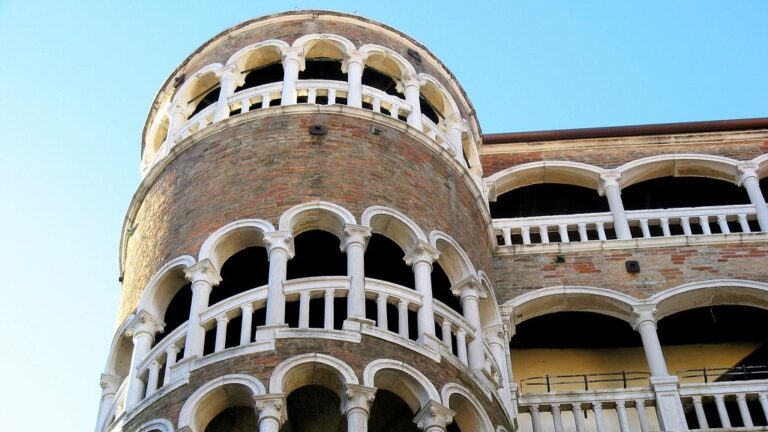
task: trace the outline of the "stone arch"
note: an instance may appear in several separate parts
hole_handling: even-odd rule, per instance
[[[105,374],[117,376],[124,380],[128,376],[130,368],[130,364],[133,350],[133,340],[127,336],[126,332],[135,318],[136,314],[129,314],[123,321],[116,331],[113,338],[105,368]]]
[[[634,160],[615,169],[621,174],[620,184],[622,188],[651,179],[668,176],[681,177],[704,177],[736,183],[738,173],[738,161],[721,156],[698,154],[669,154],[665,155],[657,155]]]
[[[185,115],[189,115],[194,110],[194,106],[190,106],[191,99],[192,100],[208,90],[216,87],[219,83],[219,75],[223,66],[219,63],[213,63],[202,68],[186,79],[176,92],[172,100],[171,107],[178,106],[184,109]]]
[[[140,426],[137,432],[152,432],[156,431],[165,432],[174,432],[173,424],[169,421],[165,419],[156,419],[145,423]]]
[[[441,397],[444,405],[455,412],[454,421],[463,431],[494,432],[493,424],[480,402],[467,388],[456,383],[446,383],[441,390]]]
[[[363,373],[364,385],[390,391],[405,401],[415,414],[430,401],[440,403],[440,395],[432,383],[423,374],[413,367],[401,361],[386,359],[379,359],[371,362],[367,365]]]
[[[404,252],[408,252],[412,247],[420,242],[428,243],[428,238],[416,223],[399,211],[389,208],[381,206],[371,206],[364,211],[361,217],[361,225],[372,228],[374,233],[383,235],[396,243],[402,248]]]
[[[657,309],[656,319],[660,319],[682,311],[708,306],[733,305],[755,307],[768,310],[768,283],[753,281],[733,279],[720,279],[683,284],[655,294],[648,298],[646,302],[655,305]]]
[[[476,142],[471,127],[466,119],[462,119],[462,147],[466,156],[466,160],[472,174],[478,177],[482,176],[483,171]]]
[[[459,116],[459,111],[458,106],[450,94],[440,82],[432,76],[425,73],[420,73],[419,77],[423,79],[424,83],[420,90],[421,95],[438,111],[439,116],[445,119],[449,118],[454,115]]]
[[[229,66],[233,65],[237,67],[239,71],[246,71],[269,64],[282,61],[282,55],[289,46],[286,42],[279,40],[271,39],[246,46],[235,53],[227,60],[226,65]]]
[[[475,274],[475,269],[471,261],[466,253],[454,239],[443,232],[438,230],[434,230],[429,233],[429,244],[440,252],[440,254],[437,261],[443,269],[453,285],[468,277]]]
[[[477,278],[479,281],[482,292],[485,294],[485,298],[481,299],[479,303],[480,310],[481,326],[486,327],[501,324],[502,322],[497,300],[495,294],[491,281],[487,274],[481,269],[477,274]]]
[[[412,64],[401,55],[393,50],[376,44],[365,44],[359,48],[359,52],[365,57],[365,65],[391,76],[400,79],[410,74],[415,74],[416,72]]]
[[[345,224],[356,224],[356,220],[352,214],[346,209],[336,204],[318,200],[294,206],[281,215],[278,225],[280,231],[291,231],[294,237],[306,231],[316,229],[329,232],[335,235],[342,241],[344,237]]]
[[[597,191],[600,185],[600,177],[604,170],[598,167],[584,163],[567,161],[538,161],[515,166],[505,169],[494,174],[484,180],[485,187],[490,201],[496,201],[498,196],[515,189],[535,184],[546,183],[558,183],[591,188]]]
[[[142,294],[137,307],[137,311],[145,311],[157,318],[162,319],[169,304],[174,295],[187,283],[183,270],[195,264],[194,258],[188,255],[184,255],[174,259],[167,263],[153,275]]]
[[[758,175],[760,179],[764,178],[764,177],[768,176],[768,152],[751,160],[750,163],[757,165],[758,169]]]
[[[274,227],[270,222],[259,219],[242,219],[230,223],[218,229],[206,239],[201,247],[199,254],[198,261],[209,259],[217,270],[221,272],[221,267],[227,259],[236,253],[248,247],[254,246],[265,247],[264,234],[275,231]]]
[[[341,36],[332,34],[323,33],[321,34],[311,34],[300,37],[293,42],[292,47],[300,47],[304,53],[304,58],[323,57],[338,59],[343,61],[348,53],[355,49],[354,44],[349,40]]]
[[[182,407],[179,415],[178,428],[182,429],[186,427],[192,432],[203,432],[206,426],[218,413],[231,406],[253,406],[253,396],[265,394],[265,386],[256,378],[248,375],[240,374],[232,374],[219,377],[208,382],[197,389],[186,401]]]
[[[312,384],[319,385],[333,390],[342,399],[345,384],[358,384],[358,380],[353,369],[341,360],[324,354],[314,353],[309,353],[288,358],[274,368],[269,383],[269,393],[274,394],[283,394],[288,395],[293,391],[303,386]]]
[[[581,286],[556,286],[536,290],[520,295],[504,304],[513,308],[513,323],[518,324],[526,320],[551,313],[567,311],[590,312],[606,315],[632,323],[632,307],[640,302],[632,296],[607,289]]]

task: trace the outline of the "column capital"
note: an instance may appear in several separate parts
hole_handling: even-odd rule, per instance
[[[211,287],[218,285],[222,280],[222,279],[212,262],[207,258],[189,267],[184,270],[185,277],[194,284],[195,282],[202,281],[208,283]]]
[[[413,266],[418,263],[425,262],[431,265],[433,263],[439,258],[440,254],[439,250],[438,250],[427,243],[422,241],[417,241],[405,255],[404,260],[407,265]]]
[[[258,415],[260,421],[265,418],[274,418],[280,425],[286,420],[287,416],[285,399],[285,395],[281,393],[282,394],[271,394],[257,395],[253,396],[255,410]]]
[[[488,326],[483,329],[484,336],[487,340],[489,344],[500,344],[503,346],[505,340],[506,328],[505,324],[497,324],[495,325]]]
[[[367,415],[374,400],[377,389],[372,387],[368,387],[363,385],[351,384],[345,384],[344,397],[341,402],[341,413],[347,413],[356,409],[360,409],[365,411]]]
[[[454,295],[460,297],[462,301],[468,298],[473,298],[476,300],[488,298],[486,294],[482,291],[479,279],[475,275],[470,275],[451,287],[451,290]]]
[[[131,337],[134,337],[142,333],[148,333],[153,339],[155,334],[163,332],[165,325],[163,321],[155,317],[146,311],[141,310],[134,318],[126,330],[126,334]]]
[[[119,388],[122,381],[122,378],[116,375],[108,374],[104,373],[101,374],[99,383],[102,390],[102,395],[107,394],[115,394]]]
[[[300,69],[303,70],[305,67],[305,57],[303,47],[290,47],[286,48],[283,48],[281,54],[283,63],[290,61],[295,61],[300,65]]]
[[[639,305],[633,307],[632,312],[632,325],[633,329],[637,331],[643,323],[651,323],[655,329],[656,325],[656,320],[657,308],[653,305]]]
[[[600,174],[600,180],[598,188],[598,192],[600,196],[604,196],[605,190],[609,187],[616,187],[620,188],[621,174],[620,172],[611,170],[612,171],[606,171]]]
[[[431,427],[438,427],[444,429],[449,424],[453,422],[453,418],[456,414],[455,412],[444,406],[432,400],[430,400],[416,415],[413,420],[419,429],[427,430]]]
[[[294,258],[295,251],[292,231],[278,231],[268,232],[264,234],[264,242],[266,243],[269,254],[278,249],[285,251],[290,259]]]
[[[367,56],[366,54],[357,50],[350,50],[346,52],[344,59],[342,63],[342,71],[346,73],[349,63],[356,63],[363,67],[364,67]]]
[[[226,65],[214,73],[219,79],[229,79],[237,77],[241,73],[237,64],[233,62],[233,64]]]
[[[414,87],[420,89],[427,81],[416,73],[408,73],[403,76],[401,80],[396,80],[396,90],[399,92],[404,92],[406,88],[410,87]]]
[[[365,226],[353,224],[345,224],[344,229],[344,237],[340,243],[340,248],[342,252],[345,252],[351,245],[358,244],[362,246],[364,251],[372,234],[372,228]]]
[[[747,179],[751,178],[760,179],[758,174],[759,168],[758,164],[751,162],[747,162],[745,163],[740,163],[737,167],[738,171],[738,175],[736,177],[736,182],[738,186],[742,186]]]

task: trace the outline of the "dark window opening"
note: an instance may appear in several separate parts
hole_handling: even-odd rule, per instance
[[[400,99],[404,99],[403,93],[397,91],[397,84],[394,78],[370,67],[365,67],[362,77],[362,83],[363,85],[375,88],[385,92],[385,93],[399,97]]]
[[[318,385],[309,385],[299,388],[290,393],[287,398],[287,420],[280,429],[280,432],[333,432],[346,431],[346,419],[340,411],[340,400],[336,393],[329,389]]]
[[[378,234],[373,234],[370,239],[365,254],[365,273],[366,277],[382,280],[413,289],[414,287],[414,276],[411,267],[405,264],[404,259],[404,253],[399,245],[385,236]]]
[[[517,325],[517,330],[509,346],[514,349],[543,348],[561,349],[580,348],[590,349],[634,347],[642,346],[639,334],[625,321],[605,315],[588,312],[558,312],[529,319]]]
[[[248,247],[232,255],[223,265],[220,273],[222,280],[220,284],[211,291],[209,300],[209,304],[212,305],[238,294],[267,284],[269,269],[269,264],[266,249],[262,247]]]
[[[661,344],[667,345],[705,344],[739,342],[768,342],[768,336],[765,331],[768,326],[768,311],[754,307],[744,306],[715,306],[691,309],[676,313],[659,321],[658,326],[658,334]],[[766,362],[762,364],[768,364],[768,357]]]
[[[460,298],[454,295],[451,290],[451,282],[439,263],[435,262],[433,265],[433,269],[431,275],[432,290],[433,298],[453,310],[460,314],[463,314]]]
[[[626,210],[655,209],[744,204],[750,203],[745,189],[734,184],[726,181],[700,177],[662,177],[641,182],[627,187],[622,190],[622,201]]]
[[[191,284],[186,284],[175,294],[169,303],[163,318],[165,325],[164,332],[156,334],[155,344],[159,342],[170,333],[183,324],[188,320],[190,311],[192,294],[191,289]]]
[[[347,74],[341,71],[341,60],[326,58],[305,59],[305,69],[299,72],[299,80],[313,79],[341,81],[347,82]]]
[[[248,74],[245,77],[243,85],[237,88],[234,92],[238,92],[247,89],[252,88],[271,83],[280,82],[282,81],[284,77],[282,64],[278,62],[262,66],[245,72]]]
[[[226,409],[213,418],[205,428],[205,432],[221,432],[244,431],[255,431],[259,429],[258,424],[258,418],[253,407],[245,406],[234,406]]]
[[[420,107],[421,113],[429,119],[435,124],[439,124],[440,120],[440,115],[437,110],[433,106],[423,95],[420,95],[419,101],[420,103]]]
[[[590,188],[572,185],[555,183],[543,183],[530,185],[512,190],[498,196],[496,202],[490,202],[490,209],[492,218],[510,218],[589,213],[609,212],[607,200],[599,195],[596,190]],[[550,232],[550,241],[553,236]]]
[[[340,240],[334,235],[328,232],[317,230],[311,230],[300,234],[294,238],[295,257],[288,262],[287,269],[287,279],[294,279],[318,276],[332,276],[347,275],[346,260],[346,254],[340,251]]]
[[[198,97],[199,101],[196,106],[189,119],[206,108],[212,105],[217,103],[219,97],[220,91],[220,87],[216,87],[203,95]],[[191,103],[195,103],[194,99]]]

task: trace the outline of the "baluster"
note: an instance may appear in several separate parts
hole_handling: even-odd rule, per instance
[[[250,98],[246,98],[241,101],[241,113],[246,113],[250,111],[250,108],[251,102]]]
[[[596,222],[596,227],[598,235],[598,239],[601,241],[606,241],[607,239],[606,233],[605,231],[604,222]]]
[[[666,237],[671,237],[671,233],[669,225],[669,220],[667,217],[663,217],[659,219],[662,230],[663,236]]]
[[[390,106],[389,111],[390,109],[390,116],[394,119],[398,119],[398,116],[399,112],[398,108],[395,104],[391,103]]]
[[[523,239],[523,244],[526,245],[530,245],[531,243],[530,231],[530,227],[526,226],[522,226],[521,229],[521,235]]]
[[[757,396],[759,396],[759,401],[760,403],[765,417],[768,419],[768,394],[764,393],[761,393]]]
[[[316,104],[317,93],[317,89],[315,88],[309,88],[308,91],[308,104]]]
[[[699,219],[699,224],[702,230],[703,234],[707,235],[711,235],[711,230],[709,224],[709,217],[707,216],[700,216]]]
[[[384,330],[388,330],[387,305],[388,295],[379,292],[376,299],[377,307],[377,328]]]
[[[328,89],[328,105],[332,105],[336,104],[336,100],[337,90],[335,89]]]
[[[751,233],[751,228],[750,228],[748,223],[746,214],[740,214],[737,216],[739,224],[743,233]]]
[[[158,388],[159,372],[161,366],[159,361],[153,360],[148,367],[148,374],[146,394],[147,398],[154,394]]]
[[[588,238],[588,234],[586,226],[586,223],[579,223],[578,225],[578,229],[580,240],[581,242],[585,242],[589,240]]]
[[[462,327],[457,330],[456,336],[457,352],[459,360],[466,366],[468,366],[467,344],[466,341],[466,332]]]
[[[754,427],[754,424],[750,414],[746,399],[746,394],[737,394],[736,397],[739,410],[744,426],[749,428]]]
[[[324,296],[324,328],[331,331],[334,327],[334,305],[335,293],[334,289],[326,289]]]
[[[715,397],[715,402],[717,409],[718,414],[723,428],[731,428],[732,426],[727,411],[724,400],[724,395],[718,393]]]
[[[408,301],[404,299],[400,299],[397,306],[398,308],[398,334],[402,337],[408,339],[409,337],[408,312]]]
[[[708,429],[709,427],[704,410],[701,396],[693,396],[692,399],[698,423],[699,429]]]
[[[451,322],[447,318],[443,317],[441,325],[442,331],[442,337],[443,343],[448,347],[448,351],[452,352],[452,329]]]
[[[240,345],[245,345],[251,343],[252,316],[253,310],[253,305],[250,303],[241,306],[241,320]]]
[[[561,409],[559,405],[551,405],[551,413],[553,417],[553,423],[555,432],[564,432],[564,427],[562,419]]]
[[[302,291],[300,294],[299,317],[299,328],[309,328],[309,318],[310,296],[310,291]]]
[[[619,424],[621,432],[631,432],[629,425],[627,413],[625,405],[625,401],[616,401],[616,408],[618,416]]]
[[[559,224],[558,229],[562,244],[563,243],[569,243],[569,237],[568,233],[567,224]]]
[[[685,236],[691,236],[692,232],[690,224],[690,218],[687,216],[681,216],[680,219],[680,223],[682,227]]]
[[[538,230],[539,228],[539,232],[541,239],[541,243],[544,244],[548,244],[549,242],[549,238],[548,234],[547,227],[546,225],[539,225]]]
[[[221,315],[216,317],[216,332],[215,345],[214,352],[219,352],[225,349],[226,338],[227,330],[227,326],[229,319],[226,315]]]
[[[605,425],[605,420],[603,416],[602,405],[599,401],[592,403],[593,411],[595,418],[597,432],[607,432]]]
[[[180,352],[180,348],[177,345],[173,344],[166,349],[166,358],[164,376],[163,381],[163,385],[169,384],[170,380],[171,372],[171,368],[176,364],[177,360],[178,353]]]
[[[727,218],[726,215],[718,215],[717,217],[718,225],[722,234],[730,234],[730,228],[727,222]]]
[[[374,112],[381,113],[381,99],[378,97],[374,96],[372,99],[372,109]]]
[[[510,245],[512,244],[511,235],[511,228],[506,227],[502,229],[504,244],[505,245]]]
[[[582,408],[580,403],[572,403],[572,409],[576,430],[578,432],[586,432],[586,428],[584,416]]]
[[[638,418],[640,424],[641,432],[649,432],[650,430],[647,415],[645,409],[645,400],[635,400],[635,408],[637,412]]]
[[[271,93],[266,93],[262,95],[262,103],[261,108],[263,109],[269,107],[269,106],[271,102]]]
[[[543,432],[538,404],[529,406],[529,410],[531,417],[532,426],[533,432]]]
[[[648,219],[646,218],[641,218],[643,219],[639,219],[639,221],[643,237],[646,238],[650,238],[651,234],[649,228]]]

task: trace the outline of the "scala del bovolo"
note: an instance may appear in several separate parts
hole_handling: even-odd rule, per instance
[[[768,430],[768,206],[768,118],[602,128],[483,134],[470,99],[448,68],[421,43],[391,27],[357,16],[327,11],[296,11],[253,19],[226,30],[195,50],[162,84],[148,114],[141,141],[141,181],[128,207],[119,247],[121,296],[113,339],[100,380],[102,390],[96,432],[358,432],[476,432]],[[505,98],[504,83],[489,83]]]

